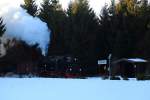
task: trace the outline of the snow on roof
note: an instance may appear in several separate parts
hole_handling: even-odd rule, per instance
[[[100,65],[107,64],[107,60],[98,60],[98,65]]]
[[[132,63],[144,63],[149,62],[147,60],[140,58],[121,58],[123,59],[118,59],[118,60],[111,62],[114,63],[118,63],[124,61]]]
[[[129,60],[127,61],[136,62],[146,62],[148,61],[140,58],[131,58],[126,60]]]

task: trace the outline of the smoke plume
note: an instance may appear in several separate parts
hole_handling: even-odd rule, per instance
[[[45,54],[47,49],[48,44],[50,40],[50,30],[48,28],[46,23],[42,22],[39,18],[30,16],[24,9],[19,6],[22,4],[23,4],[23,0],[1,0],[0,3],[0,15],[3,19],[5,24],[6,24],[6,31],[5,35],[8,37],[12,37],[17,39],[22,40],[29,44],[30,45],[39,44],[39,46],[41,49],[43,54]]]

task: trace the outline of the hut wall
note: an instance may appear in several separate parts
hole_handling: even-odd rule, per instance
[[[20,74],[31,74],[29,73],[33,74],[37,73],[37,63],[29,62],[23,62],[25,63],[21,63],[17,65],[17,73]]]

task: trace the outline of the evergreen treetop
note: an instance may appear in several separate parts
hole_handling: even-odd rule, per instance
[[[26,4],[20,6],[28,11],[26,12],[33,16],[37,16],[36,15],[38,9],[37,6],[35,2],[35,0],[24,0],[24,3]]]
[[[3,25],[3,20],[0,16],[0,37],[4,34],[6,30],[5,25],[4,23]]]

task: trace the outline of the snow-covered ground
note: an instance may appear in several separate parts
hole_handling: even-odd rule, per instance
[[[84,79],[58,79],[52,78],[54,79],[48,78],[0,78],[0,100],[150,100],[150,94],[149,96],[150,86],[150,81],[138,81],[134,80],[126,81],[121,80],[121,81],[101,80],[100,78]]]

